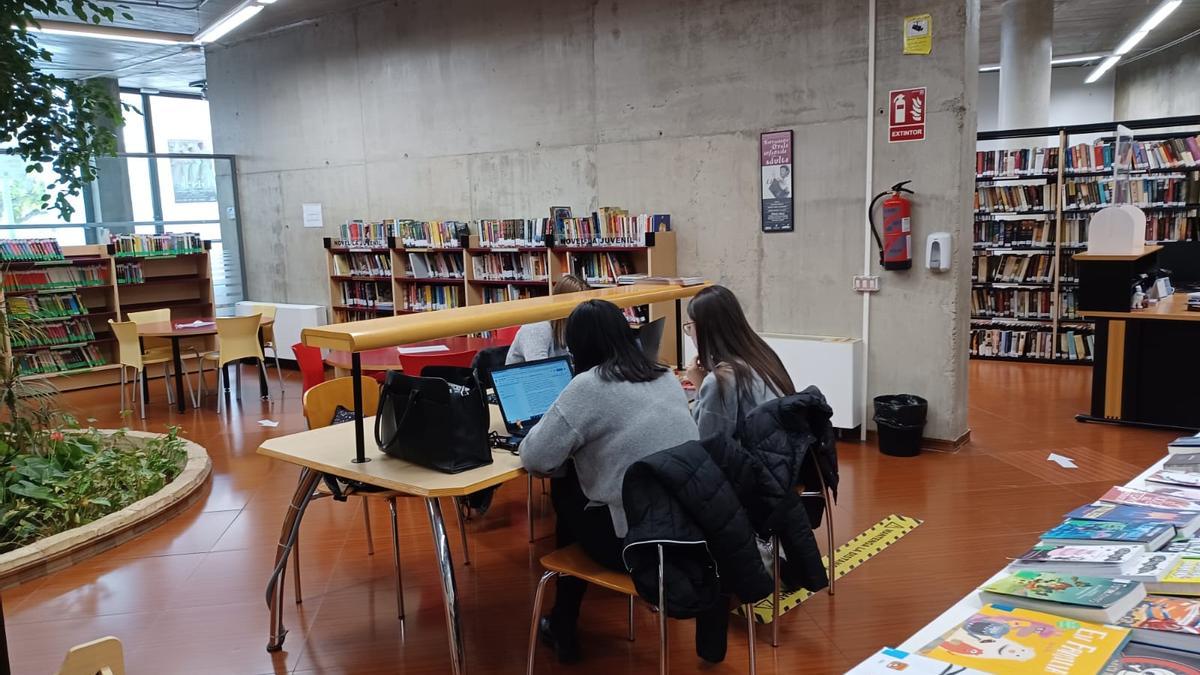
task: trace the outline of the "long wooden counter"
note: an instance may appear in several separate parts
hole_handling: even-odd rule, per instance
[[[1121,312],[1097,311],[1081,311],[1080,315],[1087,318],[1100,318],[1134,320],[1164,320],[1187,321],[1200,321],[1200,311],[1188,311],[1187,306],[1187,293],[1179,292],[1154,305],[1146,308]]]
[[[358,352],[542,321],[564,318],[580,303],[595,298],[606,300],[624,308],[692,297],[709,284],[689,286],[649,284],[640,284],[559,295],[555,295],[391,317],[386,317],[303,329],[301,339],[305,345],[349,352]]]

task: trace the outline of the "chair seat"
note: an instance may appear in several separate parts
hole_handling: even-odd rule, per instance
[[[629,575],[606,568],[595,561],[586,553],[580,545],[576,544],[552,552],[542,557],[540,563],[546,570],[574,577],[623,594],[632,596],[638,594]]]
[[[151,352],[147,352],[142,356],[143,365],[155,365],[167,363],[170,363],[174,360],[170,354],[155,354]]]

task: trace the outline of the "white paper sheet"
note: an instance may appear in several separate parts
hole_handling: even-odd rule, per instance
[[[450,351],[448,346],[438,344],[440,345],[433,345],[409,347],[398,347],[398,353],[405,355],[424,354],[428,353],[445,352]]]

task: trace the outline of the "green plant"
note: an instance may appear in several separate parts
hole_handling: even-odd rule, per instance
[[[52,62],[52,54],[40,46],[32,28],[38,27],[38,16],[73,16],[82,21],[97,24],[114,21],[117,9],[89,0],[0,0],[0,92],[0,145],[26,162],[26,173],[42,173],[48,164],[54,173],[40,198],[42,210],[56,209],[63,219],[69,221],[74,210],[67,196],[78,196],[82,188],[96,178],[95,157],[115,154],[117,141],[114,131],[123,121],[120,103],[96,81],[75,81],[59,77],[38,67],[38,62]],[[122,12],[122,18],[133,19],[127,12]]]

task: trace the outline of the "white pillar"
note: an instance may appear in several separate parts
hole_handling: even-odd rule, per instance
[[[1005,0],[1001,12],[1001,47],[998,124],[1001,130],[1049,126],[1053,21],[1053,0]]]

